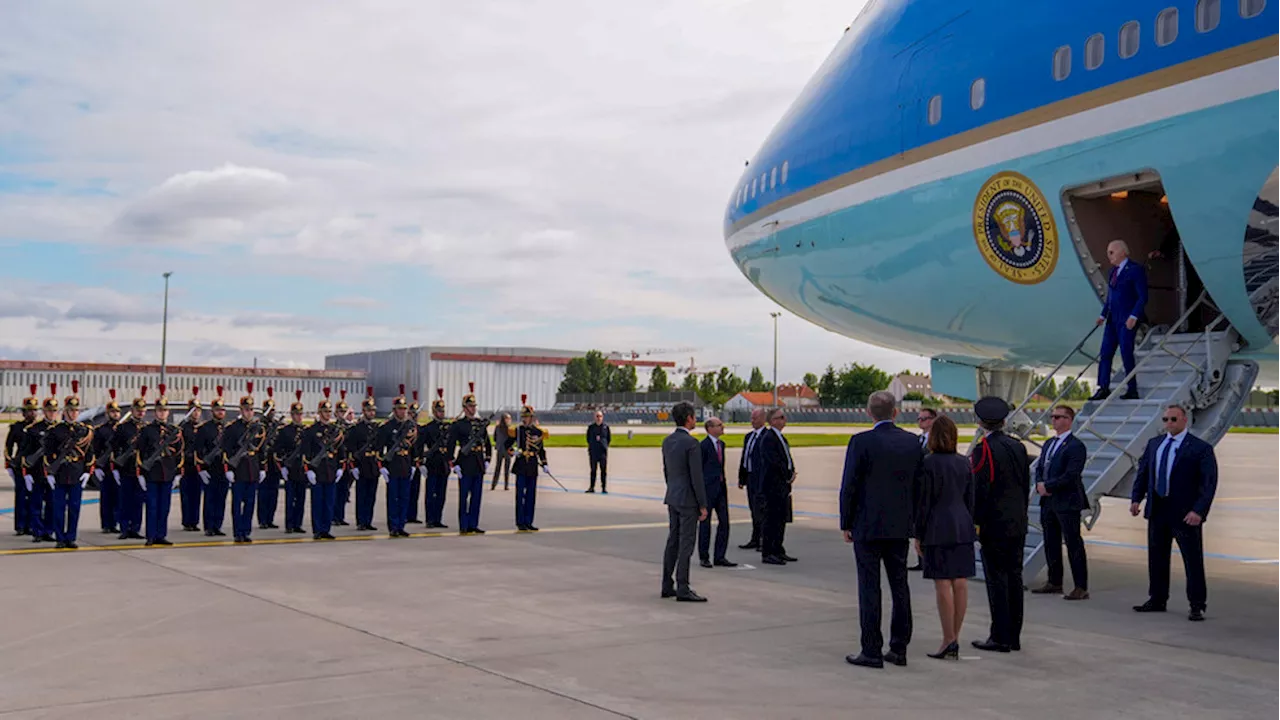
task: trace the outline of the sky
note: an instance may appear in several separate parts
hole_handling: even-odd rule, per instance
[[[723,210],[742,167],[860,9],[861,3],[818,0],[799,4],[743,0],[379,2],[140,2],[0,2],[6,7],[0,29],[0,358],[159,362],[165,272],[171,272],[167,356],[169,363],[322,368],[325,354],[426,344],[524,346],[624,352],[681,349],[658,357],[696,366],[772,369],[774,305],[751,286],[730,260],[722,236]],[[854,361],[924,371],[927,360],[842,338],[785,312],[778,322],[780,382]]]

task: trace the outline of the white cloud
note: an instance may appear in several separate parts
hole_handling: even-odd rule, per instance
[[[271,210],[282,207],[289,200],[290,182],[283,174],[260,168],[248,168],[227,164],[210,171],[191,171],[174,175],[127,206],[113,224],[113,230],[123,236],[144,241],[169,242],[215,237],[220,234],[234,236],[246,228],[246,224]]]

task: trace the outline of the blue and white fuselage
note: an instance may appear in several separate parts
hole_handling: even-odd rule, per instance
[[[734,189],[724,219],[730,255],[752,283],[785,308],[827,329],[882,346],[976,367],[1053,366],[1066,355],[1097,318],[1106,274],[1079,238],[1067,196],[1070,190],[1129,175],[1156,175],[1190,267],[1243,340],[1245,354],[1263,363],[1263,382],[1274,383],[1276,360],[1274,329],[1257,309],[1256,286],[1247,286],[1248,236],[1274,249],[1277,154],[1277,13],[1275,0],[1088,0],[1072,3],[935,0],[872,0],[757,152]],[[1020,203],[1001,203],[1002,188],[1016,192]]]

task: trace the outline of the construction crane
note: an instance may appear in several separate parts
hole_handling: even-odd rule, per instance
[[[624,358],[634,361],[642,356],[665,355],[699,352],[701,348],[682,347],[684,348],[652,348],[639,351],[633,349],[625,352],[611,351],[609,355]]]

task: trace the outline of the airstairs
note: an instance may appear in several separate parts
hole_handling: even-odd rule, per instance
[[[1171,327],[1152,327],[1136,349],[1136,375],[1140,400],[1124,400],[1120,398],[1129,380],[1129,374],[1113,375],[1112,395],[1103,401],[1089,401],[1078,414],[1073,434],[1084,442],[1088,453],[1083,478],[1089,505],[1082,515],[1085,527],[1091,530],[1100,517],[1103,496],[1129,498],[1139,461],[1148,441],[1162,432],[1163,409],[1177,402],[1190,410],[1192,432],[1213,445],[1223,437],[1239,409],[1244,405],[1258,373],[1256,362],[1231,359],[1241,339],[1203,293]],[[1007,432],[1039,447],[1032,434],[1051,434],[1047,420],[1053,406],[1061,402],[1069,389],[1096,365],[1098,359],[1082,349],[1100,329],[1095,326],[1010,415]],[[1045,566],[1043,537],[1039,519],[1039,497],[1033,489],[1029,501],[1030,526],[1024,551],[1024,580],[1029,586]],[[1058,372],[1083,360],[1086,364],[1043,411],[1027,412],[1031,401]],[[1175,332],[1170,328],[1182,328],[1201,308],[1218,316],[1201,332]]]

